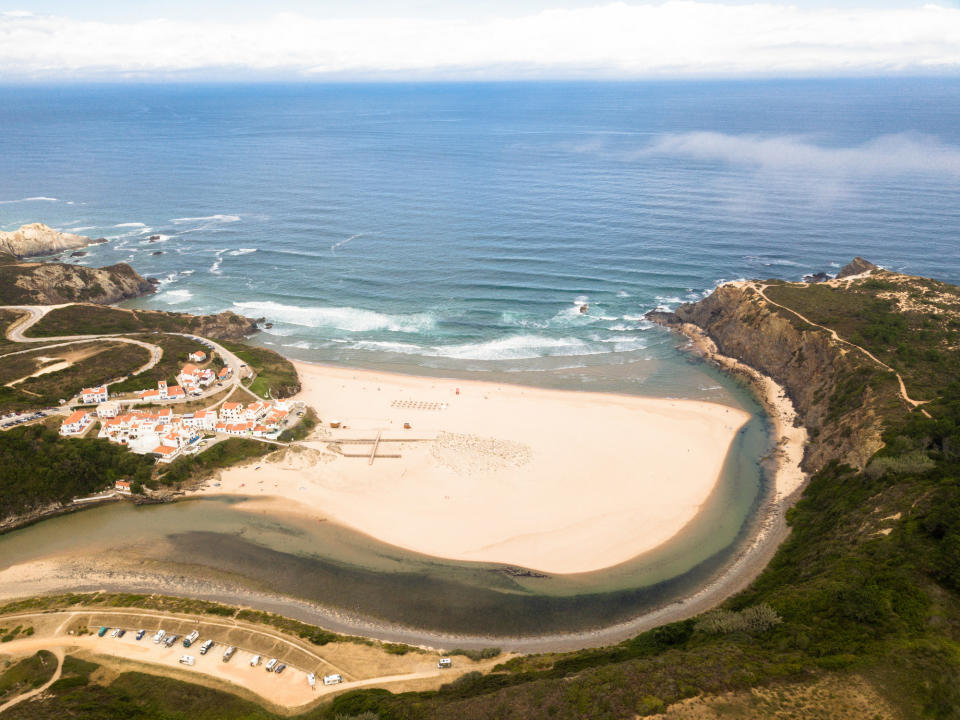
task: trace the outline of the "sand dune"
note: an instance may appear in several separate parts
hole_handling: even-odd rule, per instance
[[[734,436],[750,417],[742,410],[706,402],[546,390],[516,386],[408,376],[297,363],[304,388],[298,397],[317,410],[325,428],[296,451],[286,451],[280,459],[224,472],[220,487],[207,486],[202,492],[272,497],[269,506],[338,522],[395,545],[426,554],[455,559],[506,563],[553,574],[586,572],[615,565],[662,544],[693,519],[715,485]],[[382,441],[373,465],[364,457],[343,457],[328,447],[328,441],[373,440],[379,433]],[[345,453],[369,455],[373,445],[345,442],[338,446]],[[330,431],[328,421],[338,420],[345,427]]]

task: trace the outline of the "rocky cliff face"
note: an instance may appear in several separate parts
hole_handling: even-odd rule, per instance
[[[142,277],[128,265],[124,263],[102,268],[90,268],[81,266],[53,263],[21,263],[11,262],[7,264],[0,263],[0,304],[57,304],[71,302],[88,302],[100,304],[108,304],[154,292],[154,283]]]
[[[18,258],[52,255],[67,250],[73,250],[84,247],[94,242],[89,237],[57,231],[41,223],[34,223],[21,226],[17,231],[7,232],[0,232],[0,251]]]
[[[190,331],[202,336],[222,340],[240,342],[249,336],[258,332],[258,322],[263,322],[263,318],[255,320],[239,315],[230,311],[225,311],[214,315],[194,316],[190,321]]]
[[[772,378],[784,387],[794,404],[800,419],[810,432],[811,440],[804,459],[804,470],[815,471],[833,459],[861,468],[882,444],[879,408],[889,402],[889,395],[872,387],[869,380],[876,371],[853,353],[846,352],[824,331],[797,320],[769,305],[751,283],[735,283],[719,287],[708,297],[698,302],[680,306],[675,313],[650,313],[650,319],[661,324],[677,327],[683,323],[692,323],[704,331],[715,343],[720,353],[738,359]]]

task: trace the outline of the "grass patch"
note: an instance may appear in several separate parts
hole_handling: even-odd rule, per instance
[[[185,482],[196,480],[209,476],[218,470],[232,466],[254,458],[261,457],[275,450],[277,446],[246,438],[229,438],[211,447],[198,455],[183,456],[168,465],[158,465],[156,476],[149,484],[179,485]]]
[[[300,381],[294,365],[280,354],[265,348],[238,343],[234,343],[224,341],[222,345],[235,354],[255,372],[256,376],[248,387],[253,393],[263,398],[284,399],[300,391]]]
[[[21,694],[41,686],[50,680],[57,667],[57,659],[50,651],[42,650],[29,657],[15,662],[7,662],[0,672],[0,704]]]

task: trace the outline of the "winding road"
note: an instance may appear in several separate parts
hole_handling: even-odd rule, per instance
[[[8,709],[41,693],[46,690],[61,677],[65,655],[65,648],[55,646],[50,648],[44,647],[39,649],[45,649],[50,651],[57,659],[57,666],[51,678],[45,683],[39,687],[24,693],[11,699],[0,706],[0,715]]]
[[[35,338],[26,336],[25,332],[35,325],[51,311],[71,305],[71,303],[46,306],[28,305],[0,306],[2,310],[26,313],[26,316],[12,323],[5,334],[11,342],[30,344],[44,343],[43,348],[52,348],[103,339],[133,344],[146,348],[151,354],[151,360],[130,375],[138,375],[152,368],[162,359],[163,353],[162,347],[118,333],[109,333]],[[194,338],[206,343],[214,349],[232,371],[227,388],[241,386],[241,375],[244,364],[237,356],[215,341],[192,334],[167,332],[163,334]],[[179,402],[193,402],[223,392],[224,386],[212,385],[199,395],[165,402],[172,404]],[[35,346],[1,355],[0,358],[35,351]],[[138,403],[139,399],[120,401],[127,404]]]

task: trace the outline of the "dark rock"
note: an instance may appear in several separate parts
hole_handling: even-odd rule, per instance
[[[675,312],[654,310],[645,314],[645,318],[655,323],[668,327],[679,327],[683,322]]]
[[[160,239],[160,235],[152,235],[148,237],[148,242],[155,242],[159,240]]]
[[[857,275],[865,272],[879,269],[879,267],[859,256],[857,256],[848,264],[842,268],[836,276],[838,279],[854,275]]]
[[[89,244],[101,244],[106,243],[109,241],[105,238],[101,237],[91,241]]]
[[[803,276],[803,281],[809,283],[815,283],[824,282],[832,278],[830,275],[824,272],[816,272],[818,273],[808,274]]]
[[[164,254],[163,253],[163,251],[155,251],[150,254],[156,256]]]
[[[75,251],[70,254],[70,257],[82,257],[87,255],[88,253],[84,251]]]

